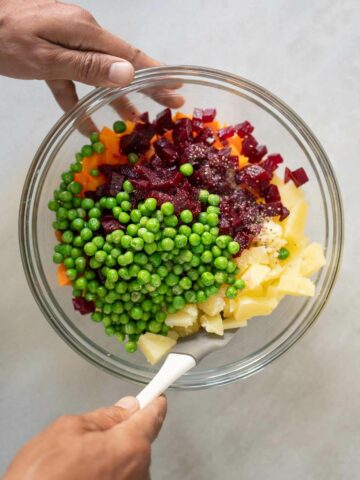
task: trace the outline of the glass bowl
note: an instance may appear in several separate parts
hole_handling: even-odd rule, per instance
[[[323,244],[327,265],[316,275],[316,295],[312,298],[286,297],[272,315],[252,319],[246,328],[241,328],[237,335],[226,348],[207,357],[199,365],[176,382],[174,388],[197,389],[229,383],[259,371],[289,349],[313,324],[327,301],[338,271],[343,242],[343,217],[340,193],[334,173],[325,152],[307,125],[284,103],[265,89],[243,78],[217,70],[187,66],[153,68],[137,72],[133,83],[126,88],[112,89],[95,89],[55,124],[38,149],[27,176],[23,190],[19,220],[19,231],[22,260],[29,285],[38,304],[49,323],[72,348],[90,362],[104,370],[121,378],[147,384],[160,366],[151,367],[140,352],[128,355],[114,337],[107,337],[100,326],[73,310],[70,289],[58,287],[56,277],[56,266],[51,262],[55,240],[52,227],[53,213],[48,210],[47,205],[63,171],[67,170],[74,156],[84,143],[84,138],[79,131],[90,115],[98,126],[111,126],[119,116],[112,107],[124,94],[141,111],[149,111],[152,118],[163,108],[147,95],[149,91],[177,85],[186,102],[180,111],[191,113],[194,107],[217,107],[218,120],[230,124],[248,120],[254,125],[257,139],[268,147],[268,152],[280,152],[290,168],[304,167],[310,180],[303,188],[310,206],[306,232],[309,238]]]

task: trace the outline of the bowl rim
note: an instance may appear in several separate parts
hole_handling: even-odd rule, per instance
[[[315,155],[322,169],[326,170],[326,184],[331,197],[331,212],[336,220],[336,236],[333,248],[332,266],[328,266],[326,279],[317,300],[312,307],[311,316],[306,322],[302,322],[290,336],[261,358],[250,363],[245,372],[240,375],[237,369],[219,376],[215,375],[206,384],[190,383],[177,383],[172,387],[176,389],[202,389],[229,383],[256,373],[288,351],[311,327],[324,307],[334,286],[340,266],[343,251],[344,237],[344,219],[342,201],[337,179],[327,155],[317,138],[301,118],[284,102],[263,87],[240,76],[225,72],[221,70],[190,65],[175,65],[154,67],[137,71],[133,82],[127,87],[113,89],[109,88],[96,88],[86,95],[71,110],[60,117],[41,143],[29,168],[25,181],[21,197],[18,223],[20,250],[22,262],[26,278],[33,296],[40,309],[48,322],[69,346],[84,358],[98,367],[121,378],[137,383],[144,384],[149,380],[143,376],[113,368],[103,360],[96,359],[89,348],[84,346],[75,338],[69,338],[68,332],[50,315],[44,299],[39,294],[39,281],[32,272],[32,265],[31,242],[37,241],[29,230],[31,218],[30,199],[36,185],[37,168],[45,161],[45,154],[50,145],[55,142],[58,131],[66,125],[74,122],[85,107],[112,92],[116,91],[125,94],[132,89],[146,84],[151,80],[168,80],[168,76],[180,75],[184,77],[192,77],[197,76],[234,85],[259,97],[278,111],[295,127]]]

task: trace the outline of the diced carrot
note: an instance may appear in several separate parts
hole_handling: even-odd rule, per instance
[[[239,167],[241,168],[248,164],[249,163],[248,161],[248,157],[247,157],[243,155],[239,155]]]
[[[204,126],[211,129],[215,132],[221,128],[221,126],[219,122],[215,120],[214,121],[203,124],[206,125]]]
[[[192,117],[191,115],[187,115],[182,113],[183,112],[176,112],[174,119],[174,121],[178,120],[182,118],[187,118],[191,119]]]
[[[229,144],[230,146],[234,146],[238,152],[238,154],[240,154],[242,150],[242,140],[236,133],[234,136],[228,139]]]
[[[57,278],[59,286],[71,285],[71,280],[67,277],[66,272],[66,268],[63,263],[60,265],[59,266],[57,272]]]
[[[107,150],[114,154],[119,152],[119,138],[120,138],[119,134],[117,134],[112,130],[107,127],[105,127],[101,130],[100,135],[100,141],[105,145],[106,149]]]
[[[166,132],[161,136],[171,142],[173,141],[172,131],[170,130]]]
[[[96,190],[97,187],[105,182],[105,178],[104,175],[100,175],[97,177],[91,177],[89,181],[87,182],[86,186],[86,190],[91,191]]]
[[[55,232],[55,236],[58,241],[60,242],[62,238],[62,232],[60,230],[56,230]]]
[[[85,157],[82,162],[83,169],[83,173],[90,175],[90,171],[93,169],[96,169],[99,165],[99,156],[95,153],[89,157]]]

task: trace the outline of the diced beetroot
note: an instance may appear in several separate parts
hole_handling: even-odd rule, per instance
[[[192,122],[190,119],[186,118],[182,118],[178,120],[177,120],[175,124],[175,126],[173,130],[173,138],[175,143],[179,145],[183,145],[187,143],[189,143],[193,141],[192,127]]]
[[[292,180],[296,186],[297,187],[299,187],[306,183],[309,179],[304,169],[301,167],[297,169],[292,171],[287,167],[285,169],[284,180],[287,184],[289,180]]]
[[[249,158],[249,162],[252,163],[256,163],[260,162],[262,158],[266,155],[267,151],[267,150],[266,146],[259,146],[257,141],[252,135],[248,135],[245,139],[242,146],[242,154]]]
[[[138,154],[145,153],[148,149],[150,145],[150,141],[156,132],[151,124],[137,123],[132,133],[127,135],[122,136],[120,139],[120,149],[123,154],[127,155],[130,153],[136,153]]]
[[[264,198],[267,204],[268,203],[269,203],[281,201],[281,197],[277,186],[273,184],[269,184],[261,193],[261,194]]]
[[[280,217],[280,221],[284,220],[289,214],[289,210],[285,207],[283,205],[279,200],[278,202],[268,203],[264,205],[262,205],[263,209],[264,215],[267,216],[271,217],[278,216]]]
[[[284,176],[284,182],[287,183],[291,180],[292,180],[292,176],[291,171],[288,167],[285,167]]]
[[[200,122],[199,120],[193,119],[192,122],[193,131],[195,132],[199,132],[204,129],[204,125],[201,120]]]
[[[91,301],[87,301],[85,298],[81,297],[77,297],[72,299],[73,306],[75,310],[80,312],[80,314],[85,315],[91,313],[95,311],[95,302]]]
[[[108,177],[105,184],[106,185],[107,195],[114,197],[122,190],[122,186],[125,179],[126,178],[122,175],[116,172],[111,172]]]
[[[254,131],[254,127],[252,126],[250,122],[246,121],[242,122],[242,123],[235,125],[235,132],[242,138],[244,138],[249,135]]]
[[[262,161],[261,166],[265,169],[270,172],[274,172],[283,161],[282,155],[278,154],[269,154],[266,159]]]
[[[195,143],[204,143],[207,145],[212,145],[215,141],[215,137],[213,132],[210,128],[204,127],[198,134],[195,139]]]
[[[205,123],[212,122],[215,118],[217,113],[215,108],[207,108],[203,110],[202,115],[202,121]]]
[[[132,179],[131,182],[134,188],[142,191],[146,191],[150,189],[151,188],[151,184],[148,180],[144,179]]]
[[[86,198],[90,198],[94,200],[95,201],[97,201],[99,197],[98,196],[96,192],[96,191],[91,190],[93,191],[86,191],[85,190],[84,195]]]
[[[235,130],[233,126],[228,126],[218,130],[218,136],[221,141],[225,140],[232,137],[235,133]]]
[[[140,120],[144,123],[150,123],[149,118],[149,113],[147,112],[143,112],[139,117]]]
[[[173,144],[166,139],[162,138],[153,143],[156,152],[159,157],[167,163],[171,164],[175,164],[178,157],[178,154],[176,149],[175,148],[174,144]]]
[[[201,122],[202,122],[203,118],[203,110],[199,108],[194,108],[193,113],[193,120],[195,120]]]
[[[173,129],[174,125],[171,114],[171,110],[168,108],[166,108],[157,115],[155,120],[153,123],[156,133],[161,134],[169,130]]]
[[[100,220],[103,229],[106,234],[111,233],[116,230],[125,230],[125,227],[119,221],[115,219],[112,215],[108,214],[109,215],[103,215]]]
[[[244,184],[249,186],[259,191],[265,189],[269,184],[273,176],[266,170],[259,165],[247,165],[237,172],[235,177],[236,181],[239,185]]]

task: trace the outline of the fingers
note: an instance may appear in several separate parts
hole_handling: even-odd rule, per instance
[[[45,39],[57,45],[61,45],[72,50],[78,50],[96,52],[126,60],[132,64],[137,69],[160,65],[160,62],[150,57],[137,48],[102,28],[88,11],[76,5],[57,3],[48,5],[43,8],[42,15],[38,22],[37,29],[37,33],[41,39]]]
[[[113,428],[112,432],[115,436],[119,433],[123,435],[129,435],[129,437],[136,432],[136,434],[141,436],[151,443],[155,440],[161,428],[166,415],[167,407],[166,397],[162,396],[152,402],[145,408],[136,412],[125,422],[121,426]]]
[[[95,86],[110,87],[119,87],[128,85],[132,81],[134,74],[134,68],[130,63],[122,59],[108,55],[96,52],[71,50],[58,46],[50,46],[47,53],[48,57],[47,61],[48,69],[44,73],[47,79],[68,79]]]
[[[84,422],[84,428],[89,431],[104,431],[109,429],[128,419],[139,409],[139,405],[137,401],[134,397],[126,397],[118,401],[117,404],[113,406],[105,408],[101,408],[89,413],[82,415]]]
[[[158,103],[164,106],[171,108],[180,108],[185,102],[185,98],[172,89],[162,88],[157,89],[154,88],[143,91]]]
[[[72,81],[68,80],[49,80],[46,82],[59,106],[65,113],[72,109],[76,105],[78,101],[78,97],[75,85]],[[83,117],[80,123],[75,127],[86,136],[88,136],[93,132],[98,130],[96,126],[90,117]]]
[[[141,112],[138,110],[126,96],[122,96],[111,102],[111,105],[114,109],[120,116],[122,118],[125,120],[129,120],[134,121],[139,117]]]

